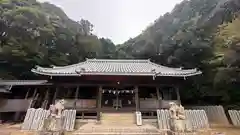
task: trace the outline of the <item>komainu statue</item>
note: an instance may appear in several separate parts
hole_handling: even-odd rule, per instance
[[[63,100],[59,100],[56,104],[52,105],[54,104],[50,105],[49,112],[50,110],[50,112],[49,116],[45,119],[43,127],[44,130],[49,132],[54,131],[62,131],[63,117],[62,113],[63,113],[65,101]]]
[[[50,109],[50,117],[61,118],[62,117],[62,113],[64,109],[64,107],[65,101],[63,100],[58,101],[55,105],[52,105],[54,104],[50,105],[49,111]]]
[[[176,132],[184,132],[185,130],[185,111],[183,106],[181,105],[177,105],[176,103],[172,102],[171,101],[169,110],[170,112],[170,118],[171,130],[175,131]]]

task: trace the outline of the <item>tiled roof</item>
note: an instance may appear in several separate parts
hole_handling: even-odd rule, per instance
[[[44,84],[48,82],[47,80],[1,80],[0,78],[0,86],[3,85],[8,85],[12,86],[17,85],[39,85]]]
[[[180,68],[172,68],[164,66],[159,65],[154,63],[149,60],[118,60],[96,59],[88,59],[84,62],[82,62],[77,64],[66,66],[59,67],[45,68],[37,66],[36,68],[32,69],[32,72],[43,75],[54,76],[71,76],[92,75],[117,75],[136,76],[176,76],[183,77],[197,75],[202,73],[196,69],[190,69],[184,70]]]
[[[10,93],[10,91],[6,89],[2,88],[0,88],[0,93]]]

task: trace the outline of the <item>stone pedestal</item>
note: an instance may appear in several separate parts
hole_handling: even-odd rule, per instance
[[[63,126],[62,122],[63,124],[63,119],[61,118],[48,118],[44,120],[43,130],[44,129],[46,131],[59,131],[63,130]]]
[[[64,135],[64,133],[62,132],[41,132],[37,135]]]
[[[185,120],[176,119],[172,119],[172,117],[169,122],[170,122],[170,130],[174,132],[180,133],[184,133],[186,128],[186,125]]]
[[[41,130],[40,135],[63,135],[63,118],[57,118],[51,117],[53,118],[48,118],[44,120],[42,131]]]

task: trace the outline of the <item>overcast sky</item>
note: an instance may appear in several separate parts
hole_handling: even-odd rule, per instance
[[[81,18],[89,20],[94,26],[94,33],[100,37],[105,37],[110,39],[116,44],[122,43],[127,40],[131,37],[135,37],[151,23],[159,17],[165,13],[171,11],[175,5],[183,0],[38,0],[42,2],[47,1],[58,6],[62,8],[69,17],[74,20],[79,21]]]

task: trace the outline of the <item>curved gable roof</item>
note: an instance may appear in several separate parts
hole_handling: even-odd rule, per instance
[[[154,63],[149,60],[125,60],[119,59],[121,60],[115,59],[88,59],[84,62],[80,62],[80,63],[67,66],[57,67],[55,66],[51,68],[46,68],[37,66],[37,67],[31,70],[32,72],[43,75],[54,76],[71,76],[92,75],[116,75],[137,76],[164,76],[183,77],[192,76],[197,75],[202,73],[203,72],[196,70],[198,69],[189,69],[185,70],[180,68],[172,68],[164,66]]]

